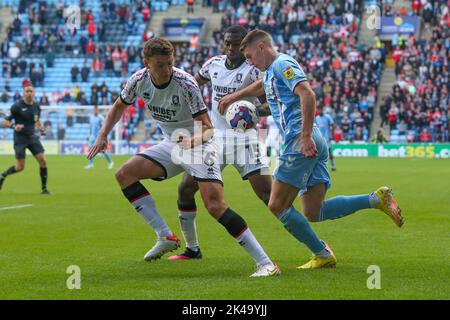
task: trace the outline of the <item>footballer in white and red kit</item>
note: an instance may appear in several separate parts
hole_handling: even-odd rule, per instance
[[[174,162],[172,157],[179,155],[173,151],[177,146],[177,133],[181,128],[193,137],[195,131],[194,122],[195,117],[208,112],[195,79],[184,71],[174,67],[170,80],[165,86],[157,86],[152,82],[149,70],[145,68],[133,74],[120,94],[120,98],[123,103],[129,105],[135,102],[136,97],[140,97],[144,102],[152,118],[159,124],[164,136],[163,141],[158,144],[137,154],[157,163],[164,169],[164,176],[155,179],[161,180],[170,178],[184,171],[189,172],[196,180],[205,181],[214,181],[222,183],[218,158],[213,139],[202,144],[205,151],[210,153],[210,157],[214,157],[215,165],[209,165],[200,161],[193,163],[181,160]]]
[[[146,179],[160,180],[169,178],[185,171],[197,181],[203,201],[207,210],[237,241],[256,262],[257,269],[253,277],[278,275],[281,271],[270,259],[254,236],[241,216],[229,208],[224,198],[217,148],[211,133],[213,128],[198,85],[194,77],[179,69],[173,67],[175,50],[172,44],[163,38],[156,37],[146,41],[142,54],[145,68],[132,75],[120,95],[107,115],[96,141],[88,153],[88,159],[92,159],[97,154],[107,147],[107,136],[113,127],[121,118],[128,105],[133,103],[138,96],[144,101],[152,116],[162,129],[165,138],[162,142],[135,155],[116,171],[116,179],[120,186],[124,195],[157,235],[157,243],[144,255],[144,260],[149,261],[161,258],[165,254],[176,249],[180,246],[178,237],[173,233],[156,208],[154,198],[140,181]]]
[[[249,64],[239,50],[240,43],[247,33],[246,29],[240,26],[231,26],[224,32],[224,46],[226,54],[213,57],[206,62],[195,76],[196,81],[201,85],[211,82],[212,94],[211,98],[212,104],[209,114],[214,128],[214,136],[219,148],[222,171],[229,163],[238,171],[243,180],[249,180],[257,196],[267,205],[270,197],[271,187],[271,179],[264,145],[258,141],[256,129],[251,129],[244,133],[239,133],[229,128],[225,119],[218,108],[218,104],[221,98],[250,85],[261,78],[260,70]],[[197,259],[202,257],[197,237],[195,221],[197,209],[194,196],[198,188],[194,177],[184,173],[183,179],[179,187],[178,207],[181,227],[186,243],[186,251],[168,258],[172,260],[187,259]],[[262,105],[257,97],[247,99],[257,106]]]

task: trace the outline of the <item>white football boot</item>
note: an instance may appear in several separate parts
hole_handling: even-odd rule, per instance
[[[169,252],[173,251],[179,248],[180,246],[180,241],[176,235],[172,234],[173,235],[163,238],[158,238],[158,239],[155,245],[145,254],[144,259],[145,261],[149,261],[158,259],[160,258],[165,254]]]
[[[281,271],[276,264],[267,264],[263,265],[258,265],[257,268],[256,272],[251,275],[250,277],[262,277],[273,276],[277,276],[281,274]]]

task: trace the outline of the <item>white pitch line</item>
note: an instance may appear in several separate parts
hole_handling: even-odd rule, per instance
[[[30,207],[34,205],[30,204],[25,204],[27,205],[22,205],[12,206],[0,208],[0,211],[8,210],[12,209],[16,209]]]

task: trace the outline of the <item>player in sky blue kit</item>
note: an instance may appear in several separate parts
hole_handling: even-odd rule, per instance
[[[90,117],[90,129],[89,148],[92,148],[103,124],[104,118],[99,112],[98,106],[94,106],[93,113]],[[100,153],[102,153],[108,162],[108,169],[112,169],[114,165],[114,164],[111,158],[107,152],[105,151],[104,151]],[[88,165],[84,167],[86,168],[84,169],[92,169],[94,166],[94,158],[90,159]]]
[[[390,188],[382,187],[370,194],[347,196],[338,196],[325,200],[325,196],[330,184],[330,178],[327,167],[328,151],[327,143],[314,122],[316,100],[314,92],[309,84],[306,76],[297,61],[288,55],[277,52],[273,47],[271,35],[261,30],[253,30],[241,41],[241,48],[249,63],[264,72],[263,79],[243,89],[221,99],[218,110],[223,113],[231,103],[246,97],[260,96],[265,93],[273,117],[284,139],[284,149],[281,153],[278,165],[274,173],[274,178],[269,204],[270,209],[297,240],[305,244],[313,253],[313,258],[299,269],[310,269],[335,266],[337,261],[330,247],[318,238],[305,217],[293,207],[295,197],[299,196],[303,212],[310,222],[315,222],[340,218],[362,209],[377,208],[387,214],[400,227],[403,223],[401,212]]]
[[[319,109],[319,111],[315,119],[315,122],[319,128],[321,132],[321,133],[328,145],[328,151],[331,164],[332,171],[336,170],[334,159],[331,149],[332,129],[334,123],[333,119],[329,113],[324,113],[322,109]]]

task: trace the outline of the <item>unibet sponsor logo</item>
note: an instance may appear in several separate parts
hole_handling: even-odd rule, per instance
[[[214,85],[214,87],[215,95],[214,100],[218,102],[222,98],[227,95],[235,92],[236,90],[236,88],[232,88],[223,86]]]
[[[172,117],[173,118],[176,116],[177,110],[168,109],[156,106],[150,105],[148,105],[148,109],[150,110],[152,117],[156,120],[164,122],[168,121],[172,121]]]
[[[224,86],[214,85],[214,90],[218,93],[228,94],[232,93],[236,91],[236,88],[232,88]]]

